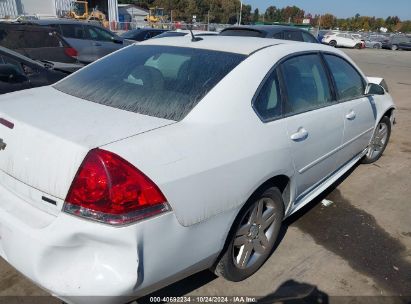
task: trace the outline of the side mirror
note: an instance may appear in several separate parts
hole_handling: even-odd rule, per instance
[[[0,81],[11,83],[21,83],[29,80],[28,79],[25,74],[23,74],[19,71],[17,69],[14,65],[10,64],[0,64]]]
[[[365,95],[384,95],[385,93],[385,91],[383,87],[377,84],[373,83],[370,83],[366,85]]]

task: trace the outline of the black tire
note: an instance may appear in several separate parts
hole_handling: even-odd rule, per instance
[[[394,44],[391,46],[391,50],[395,51],[398,50],[398,46]]]
[[[354,48],[357,49],[361,49],[362,48],[361,43],[357,43],[359,44],[356,44]]]
[[[281,226],[284,215],[284,205],[281,193],[277,187],[271,187],[261,193],[254,196],[250,200],[238,215],[231,232],[225,249],[222,253],[221,257],[213,270],[216,275],[221,276],[230,281],[241,281],[247,278],[256,272],[264,263],[270,255],[276,242]],[[261,221],[258,223],[258,219],[259,210],[262,210],[260,217]],[[255,222],[252,218],[255,213]],[[271,224],[268,223],[272,220]]]
[[[391,133],[391,122],[388,117],[384,116],[380,121],[377,126],[375,130],[369,147],[368,146],[367,154],[363,157],[362,162],[364,164],[370,164],[376,162],[382,155],[389,141]],[[383,136],[383,130],[386,130],[386,134],[385,132]]]
[[[329,46],[333,47],[337,47],[337,42],[335,40],[331,40],[329,43]]]
[[[379,49],[382,47],[378,44],[374,44],[373,47],[375,49]]]

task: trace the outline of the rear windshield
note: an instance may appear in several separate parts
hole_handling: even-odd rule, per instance
[[[213,87],[247,56],[238,54],[189,48],[163,46],[133,45],[84,68],[75,74],[65,79],[54,86],[58,90],[73,96],[101,104],[137,113],[178,121],[184,118]]]
[[[238,36],[257,37],[263,38],[267,35],[264,32],[252,29],[229,29],[227,30],[223,30],[220,34],[220,35],[225,36]]]
[[[148,32],[143,30],[139,30],[139,29],[137,30],[132,30],[124,33],[120,35],[122,37],[128,39],[133,39],[137,37],[139,37],[143,38],[145,34],[149,33]]]
[[[13,28],[9,29],[5,28],[5,29],[0,28],[0,45],[4,47],[16,50],[16,49],[33,48],[58,47],[64,46],[54,31],[50,30],[50,31],[39,29],[28,29],[20,28],[22,29]]]

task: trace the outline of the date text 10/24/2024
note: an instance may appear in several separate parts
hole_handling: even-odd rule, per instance
[[[234,296],[230,297],[226,296],[182,296],[180,297],[150,297],[150,302],[153,303],[210,303],[253,303],[258,301],[255,297],[241,296]]]

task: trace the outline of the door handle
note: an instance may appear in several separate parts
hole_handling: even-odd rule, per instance
[[[346,119],[351,120],[355,119],[356,117],[356,113],[352,110],[346,115]]]
[[[294,141],[300,141],[305,140],[308,136],[308,131],[302,127],[300,127],[296,133],[292,134],[290,138]]]
[[[99,43],[93,43],[94,46],[101,46],[101,44]]]

